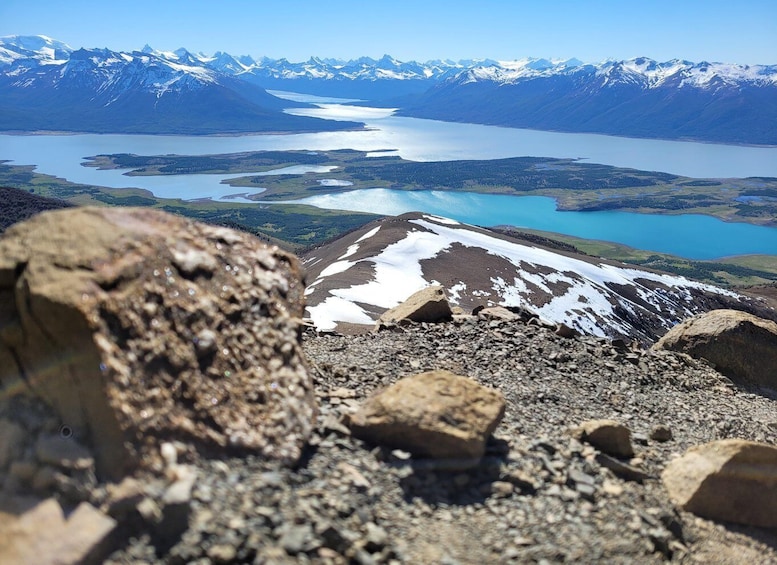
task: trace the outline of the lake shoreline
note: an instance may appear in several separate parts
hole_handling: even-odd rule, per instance
[[[563,214],[565,221],[582,212],[559,212],[556,208],[639,210],[630,216],[641,226],[646,218],[682,218],[690,212],[715,221],[713,231],[724,231],[742,225],[774,232],[777,228],[752,225],[773,222],[777,214],[772,213],[777,173],[777,148],[751,147],[694,142],[628,138],[586,133],[561,133],[398,117],[368,112],[358,115],[358,107],[335,105],[317,109],[317,116],[335,120],[347,114],[348,119],[365,123],[360,131],[329,131],[325,133],[197,136],[132,134],[0,135],[0,158],[21,165],[32,165],[35,171],[86,186],[105,187],[111,201],[122,200],[132,187],[144,189],[160,199],[188,201],[212,198],[213,202],[228,203],[223,197],[244,193],[259,196],[263,207],[281,198],[292,200],[294,205],[306,204],[304,196],[331,198],[347,193],[351,199],[353,192],[319,184],[321,178],[354,183],[352,190],[376,186],[395,187],[390,175],[376,177],[370,167],[390,160],[369,158],[358,164],[366,174],[356,181],[353,174],[264,176],[257,180],[248,171],[240,181],[229,174],[205,174],[125,176],[126,170],[103,170],[81,166],[86,155],[163,155],[208,156],[257,151],[334,151],[349,147],[366,154],[387,149],[404,161],[449,167],[468,161],[450,175],[454,180],[472,166],[490,168],[496,159],[515,159],[517,155],[538,155],[545,160],[566,160],[562,168],[580,170],[585,183],[577,189],[572,202],[560,192],[578,185],[559,179],[557,170],[543,170],[537,174],[553,181],[516,188],[509,179],[473,179],[444,194],[449,199],[476,186],[480,197],[503,198],[506,192],[519,197],[532,194],[551,199],[547,214]],[[405,189],[444,188],[447,181],[436,182],[425,169],[421,180],[398,181]],[[597,164],[620,169],[614,186],[600,170],[601,184],[595,184]],[[763,253],[745,246],[738,249],[720,249],[716,256]],[[582,216],[606,219],[623,212],[596,211]],[[522,225],[521,221],[496,219],[469,223]],[[733,179],[724,181],[683,184],[676,179]],[[679,238],[659,231],[653,234],[656,240]],[[371,213],[392,214],[390,209],[382,208]],[[715,247],[715,243],[701,241],[703,247]],[[653,245],[641,243],[636,247],[652,249]],[[582,237],[599,238],[601,234],[591,233]],[[606,239],[628,243],[617,236]],[[658,177],[668,174],[674,176],[664,181]],[[710,232],[708,240],[722,237]],[[629,185],[631,175],[640,182]],[[777,242],[767,252],[775,254]],[[733,199],[742,196],[747,198],[736,203]],[[409,209],[423,209],[421,203]],[[643,181],[652,174],[656,180]],[[418,190],[409,194],[420,198]]]

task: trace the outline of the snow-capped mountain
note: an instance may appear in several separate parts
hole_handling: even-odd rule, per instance
[[[146,45],[142,52],[155,55],[170,61],[197,64],[224,73],[229,74],[271,90],[286,90],[311,94],[349,98],[382,99],[422,92],[441,80],[450,77],[474,64],[487,64],[491,61],[476,61],[455,62],[451,61],[403,62],[388,55],[375,59],[369,57],[347,60],[313,57],[301,62],[292,62],[284,58],[276,59],[264,57],[257,60],[249,56],[235,56],[222,52],[217,52],[212,56],[190,53],[184,49],[169,52],[157,51]]]
[[[592,75],[598,77],[602,85],[632,84],[645,88],[658,88],[666,84],[681,88],[687,87],[706,88],[728,85],[748,84],[759,86],[777,84],[777,65],[761,65],[747,66],[707,62],[697,63],[681,60],[660,62],[644,57],[621,61],[608,61],[596,65],[586,64],[577,59],[551,61],[546,59],[529,58],[513,61],[491,62],[486,65],[476,65],[455,79],[460,83],[491,81],[504,85],[517,83],[525,79],[548,78],[554,76],[575,75],[588,77]]]
[[[378,59],[363,57],[348,61],[312,57],[307,61],[296,63],[283,59],[261,59],[241,73],[240,77],[269,89],[284,90],[327,96],[379,100],[421,93],[443,79],[452,76],[466,68],[465,64],[449,61],[431,61],[424,63],[399,61],[388,55]]]
[[[173,53],[161,53],[153,51],[117,52],[106,49],[72,49],[49,38],[12,36],[0,39],[0,129],[28,131],[41,130],[140,133],[187,133],[194,134],[272,131],[319,131],[357,127],[357,123],[338,122],[288,115],[282,110],[298,104],[272,96],[260,87],[237,78],[234,74],[207,67],[200,58],[183,50]]]
[[[700,312],[716,308],[750,309],[755,307],[751,301],[732,292],[677,276],[661,274],[593,258],[555,250],[441,217],[412,213],[374,222],[334,242],[314,250],[303,257],[308,276],[306,295],[309,315],[319,329],[332,329],[347,324],[372,325],[381,314],[423,287],[436,283],[446,287],[449,301],[468,312],[480,305],[523,306],[533,310],[549,322],[566,324],[585,334],[651,342],[681,320]]]
[[[379,59],[364,57],[348,61],[314,57],[302,62],[217,53],[212,56],[180,49],[169,52],[147,46],[140,51],[116,52],[106,49],[74,49],[45,36],[11,36],[0,39],[0,129],[48,129],[164,133],[194,133],[345,128],[358,125],[279,114],[279,110],[294,104],[268,95],[264,89],[370,100],[372,104],[399,107],[402,115],[437,119],[549,130],[603,133],[630,136],[777,145],[777,65],[737,65],[676,60],[661,63],[644,57],[589,65],[574,58],[562,61],[530,58],[513,61],[486,60],[403,62],[386,55]]]
[[[553,62],[540,59],[527,59],[472,67],[445,81],[403,106],[399,114],[425,118],[547,130],[600,133],[639,137],[700,140],[771,145],[777,143],[777,65],[748,66],[675,60],[662,63],[643,57],[624,61],[609,61],[597,65],[585,64],[575,60]]]
[[[68,59],[73,49],[61,42],[45,36],[7,36],[0,39],[0,65],[7,65],[21,59],[35,61],[39,64],[57,64]]]

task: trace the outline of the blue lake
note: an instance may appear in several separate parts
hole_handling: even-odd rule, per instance
[[[239,175],[200,174],[194,175],[127,177],[122,170],[100,170],[82,166],[84,157],[112,153],[201,155],[258,150],[329,150],[347,148],[368,151],[390,150],[403,158],[420,161],[470,159],[490,159],[521,156],[580,158],[590,162],[704,178],[764,176],[777,177],[777,147],[750,147],[687,142],[623,138],[601,135],[548,132],[395,117],[391,110],[350,106],[333,99],[312,99],[320,107],[289,111],[329,119],[360,120],[367,124],[366,130],[285,135],[257,135],[208,137],[128,135],[0,135],[0,158],[21,165],[36,165],[36,170],[75,182],[118,188],[145,188],[160,197],[188,199],[209,198],[216,200],[247,191],[222,182]],[[624,243],[639,248],[672,253],[691,258],[706,258],[755,253],[777,254],[777,229],[726,223],[704,216],[667,216],[606,212],[557,212],[552,199],[423,191],[411,193],[378,189],[312,197],[306,201],[312,205],[391,214],[417,210],[449,216],[465,222],[489,226],[508,224]],[[310,167],[311,173],[326,182],[327,169]],[[299,168],[281,172],[304,172]]]
[[[653,215],[614,211],[588,212],[557,211],[555,201],[548,197],[495,195],[438,191],[406,191],[383,189],[368,189],[312,197],[297,201],[324,208],[351,210],[395,215],[419,210],[482,226],[508,225],[557,232],[585,238],[619,242],[636,248],[668,253],[692,259],[710,259],[743,254],[777,254],[777,229],[740,223],[727,223],[709,216],[699,215]]]

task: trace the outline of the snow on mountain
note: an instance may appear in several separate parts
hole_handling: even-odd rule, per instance
[[[25,61],[27,68],[33,66],[64,63],[69,57],[73,49],[64,43],[45,36],[27,36],[13,35],[0,37],[0,69],[4,66],[20,61]]]
[[[758,84],[777,84],[777,65],[740,65],[720,63],[695,63],[677,59],[661,63],[643,56],[623,61],[606,61],[595,65],[585,64],[577,59],[555,60],[528,58],[512,61],[501,61],[470,67],[465,77],[456,77],[463,83],[475,81],[491,81],[503,84],[513,84],[526,79],[556,76],[573,76],[583,73],[592,73],[605,79],[605,83],[629,83],[636,84],[649,88],[657,88],[667,84],[675,83],[679,87],[706,88],[717,79],[728,85],[743,83]]]
[[[31,36],[12,35],[0,37],[0,42],[5,48],[19,53],[30,54],[37,54],[47,58],[54,58],[53,55],[58,52],[64,53],[68,53],[74,50],[66,44],[62,42],[43,35]]]
[[[12,36],[0,39],[0,129],[27,131],[84,131],[106,133],[179,133],[202,134],[269,131],[326,131],[346,128],[346,123],[286,114],[284,109],[305,104],[283,100],[267,93],[263,87],[240,79],[238,75],[249,66],[227,55],[208,57],[181,49],[166,53],[146,46],[141,51],[117,52],[106,49],[72,49],[49,38]],[[358,127],[359,123],[349,122],[347,127]]]
[[[643,57],[621,61],[608,61],[598,64],[581,64],[578,60],[556,61],[532,59],[484,64],[468,68],[448,79],[439,81],[431,88],[402,104],[397,115],[429,119],[555,131],[595,133],[633,137],[773,145],[777,142],[777,65],[738,65],[677,60],[659,62]]]
[[[259,77],[294,80],[301,79],[350,80],[426,80],[440,77],[452,70],[459,70],[463,67],[455,63],[435,61],[424,64],[413,62],[401,62],[386,55],[377,60],[367,57],[347,61],[312,57],[306,61],[295,63],[283,58],[275,59],[264,58],[245,68],[242,72]]]
[[[380,102],[399,108],[399,115],[442,120],[560,131],[581,131],[616,135],[761,144],[777,143],[777,107],[773,104],[777,80],[777,65],[741,65],[675,60],[661,63],[645,57],[587,65],[576,59],[560,60],[529,58],[512,61],[491,60],[402,62],[386,54],[379,59],[364,57],[347,61],[314,57],[297,63],[282,59],[236,57],[220,51],[212,55],[194,54],[183,48],[172,51],[158,51],[147,45],[141,51],[115,52],[105,49],[72,49],[63,43],[43,36],[11,36],[0,39],[0,88],[61,88],[68,79],[96,92],[89,97],[110,105],[123,96],[122,88],[141,88],[159,97],[200,90],[206,86],[223,86],[256,104],[259,100],[256,88]],[[280,110],[268,96],[260,102]],[[13,93],[14,105],[27,104]]]
[[[441,79],[456,76],[461,81],[492,81],[507,84],[530,78],[593,73],[614,80],[630,77],[629,81],[643,83],[650,89],[675,81],[680,86],[692,86],[703,88],[718,79],[728,84],[741,83],[777,83],[777,65],[741,65],[673,60],[666,62],[657,62],[644,56],[624,61],[607,61],[596,64],[585,64],[578,59],[554,60],[539,58],[527,58],[510,61],[479,60],[434,60],[423,63],[412,61],[402,62],[386,54],[378,60],[367,57],[349,60],[314,57],[302,62],[291,62],[286,59],[261,58],[257,60],[245,55],[238,57],[219,51],[212,56],[191,53],[183,48],[169,52],[156,50],[147,45],[139,52],[190,67],[206,67],[217,71],[235,75],[247,74],[266,77],[291,79],[406,80]],[[74,50],[62,42],[43,36],[8,36],[0,38],[0,65],[24,57],[47,61],[65,61]]]
[[[651,341],[684,318],[713,307],[735,307],[746,300],[729,291],[676,276],[662,274],[544,248],[445,218],[416,213],[380,221],[331,244],[310,252],[304,259],[310,282],[306,292],[309,314],[318,329],[332,329],[341,324],[372,324],[382,312],[398,304],[416,291],[430,284],[441,284],[447,288],[450,301],[467,311],[479,305],[523,306],[533,310],[546,320],[555,323],[563,322],[585,334]]]

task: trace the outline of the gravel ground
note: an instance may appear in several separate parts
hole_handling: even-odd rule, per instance
[[[109,558],[110,563],[164,562],[169,563],[503,563],[655,563],[669,560],[687,563],[777,563],[777,531],[714,523],[674,509],[658,477],[667,462],[693,445],[717,439],[735,437],[777,444],[777,399],[773,393],[740,389],[703,363],[669,352],[632,351],[595,338],[561,338],[542,326],[470,319],[445,324],[416,326],[354,336],[304,336],[304,347],[314,374],[320,407],[316,430],[300,464],[291,470],[252,457],[210,461],[193,454],[182,462],[194,465],[199,475],[193,493],[189,526],[177,542],[167,545],[148,533],[138,534]],[[369,394],[403,376],[434,369],[447,369],[502,391],[508,407],[479,467],[463,471],[351,438],[347,426],[348,414]],[[586,419],[614,419],[630,427],[637,457],[624,466],[572,438],[569,430]],[[650,438],[659,426],[669,427],[673,439],[661,442]]]

